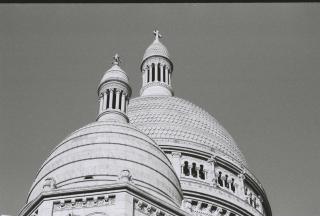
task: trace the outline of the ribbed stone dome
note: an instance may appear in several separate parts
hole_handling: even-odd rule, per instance
[[[179,145],[185,148],[190,148],[224,154],[241,164],[246,165],[245,158],[235,142],[228,132],[221,126],[215,118],[201,108],[188,101],[180,98],[168,96],[142,96],[132,99],[130,102],[128,110],[128,115],[131,123],[156,141],[160,146],[165,145]]]
[[[132,180],[135,185],[158,198],[179,206],[181,204],[182,194],[180,184],[169,160],[163,152],[154,141],[131,125],[123,123],[102,121],[92,123],[74,132],[70,135],[54,149],[46,161],[42,165],[32,186],[29,194],[28,203],[41,193],[46,178],[52,178],[55,180],[57,189],[62,189],[87,187],[100,185],[111,184],[117,181],[122,170],[129,170],[132,175]]]
[[[169,53],[166,47],[158,40],[154,40],[152,44],[146,49],[143,58],[142,62],[143,61],[149,57],[154,56],[158,56],[167,57],[165,58],[169,59]]]
[[[107,81],[112,80],[119,80],[124,82],[127,83],[129,82],[127,74],[117,65],[113,65],[104,75],[101,80],[100,83],[101,84]]]

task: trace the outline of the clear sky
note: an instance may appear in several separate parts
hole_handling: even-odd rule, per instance
[[[162,40],[169,50],[174,64],[173,84],[176,96],[184,98],[202,107],[217,118],[232,135],[245,155],[251,170],[261,181],[268,195],[274,215],[285,216],[302,215],[319,216],[320,150],[319,144],[320,124],[320,41],[320,4],[311,3],[280,4],[133,4],[83,5],[79,4],[59,5],[18,5],[0,5],[0,195],[0,214],[15,215],[25,202],[30,187],[37,171],[52,149],[71,132],[94,120],[97,112],[97,86],[103,74],[110,66],[113,54],[118,51],[124,62],[122,67],[129,75],[135,98],[141,86],[139,67],[144,51],[152,41],[154,28],[158,28],[163,36]]]

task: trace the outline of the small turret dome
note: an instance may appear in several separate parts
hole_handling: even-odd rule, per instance
[[[155,36],[155,40],[152,43],[145,51],[142,62],[148,58],[152,56],[161,56],[166,58],[169,59],[169,53],[167,49],[159,40],[162,36],[160,35],[158,30],[155,30],[154,32]]]
[[[149,57],[154,56],[161,56],[165,57],[169,59],[169,53],[166,47],[158,40],[154,40],[153,42],[146,50],[143,57],[143,61]]]
[[[105,82],[114,80],[121,81],[126,82],[124,83],[129,83],[129,80],[127,75],[125,71],[121,69],[121,68],[119,65],[120,61],[119,56],[117,53],[114,57],[113,65],[110,69],[106,71],[100,82],[100,84],[104,83]]]

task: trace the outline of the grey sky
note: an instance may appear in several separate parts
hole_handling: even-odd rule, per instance
[[[109,67],[115,52],[120,54],[124,62],[122,66],[128,73],[135,97],[139,92],[141,81],[139,66],[144,51],[152,41],[154,28],[159,28],[174,63],[174,73],[173,82],[176,96],[184,98],[202,107],[217,118],[236,140],[247,159],[250,168],[261,181],[267,192],[274,215],[284,216],[301,215],[320,216],[319,198],[320,190],[320,149],[319,145],[320,117],[319,85],[320,79],[320,5],[315,3],[303,4],[269,4],[165,4],[51,5],[0,5],[0,191],[0,214],[16,214],[23,204],[36,173],[51,150],[69,133],[95,119],[98,106],[96,91],[100,78]]]

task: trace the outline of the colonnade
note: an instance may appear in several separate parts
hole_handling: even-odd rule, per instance
[[[101,113],[106,110],[110,109],[122,111],[122,112],[126,113],[127,108],[128,104],[127,94],[124,91],[116,89],[108,89],[108,90],[102,93],[99,98],[99,113]]]
[[[152,82],[162,82],[168,84],[166,85],[170,85],[171,83],[171,78],[170,71],[167,65],[159,63],[153,63],[150,65],[148,65],[144,72],[143,79],[143,83],[146,84]]]

